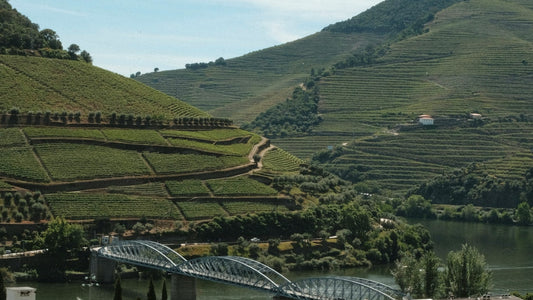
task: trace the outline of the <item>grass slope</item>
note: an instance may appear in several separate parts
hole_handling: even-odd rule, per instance
[[[208,117],[208,114],[185,103],[123,76],[77,61],[6,55],[0,55],[0,111],[7,111],[14,107],[25,113],[30,111],[37,112],[79,112],[86,117],[91,112],[101,112],[105,117],[114,112],[126,114],[155,117],[170,120],[176,117]]]
[[[311,69],[317,70],[330,65],[344,58],[356,49],[381,41],[384,36],[368,33],[361,34],[356,33],[350,34],[327,32],[320,32],[297,41],[255,52],[233,59],[226,60],[227,66],[211,66],[205,69],[193,70],[184,69],[146,74],[137,78],[141,82],[187,102],[217,117],[225,117],[233,119],[237,123],[248,122],[252,120],[262,111],[284,100],[291,95],[294,87],[299,84],[308,76]]]
[[[444,171],[474,162],[485,163],[488,171],[505,178],[515,178],[522,171],[533,165],[531,158],[533,122],[533,87],[532,83],[533,41],[530,29],[533,24],[533,5],[528,1],[472,0],[458,3],[438,13],[433,21],[426,25],[426,33],[391,44],[390,51],[374,65],[338,70],[335,75],[323,78],[319,84],[320,92],[319,112],[324,120],[313,132],[314,136],[273,140],[275,144],[297,155],[308,158],[317,151],[326,149],[327,145],[347,143],[339,155],[326,163],[333,168],[352,168],[363,174],[351,174],[367,183],[396,191],[404,191],[410,187]],[[397,131],[398,124],[412,124],[419,114],[432,114],[435,118],[436,129],[431,130]],[[485,119],[482,127],[469,127],[468,114],[472,112],[481,113]]]

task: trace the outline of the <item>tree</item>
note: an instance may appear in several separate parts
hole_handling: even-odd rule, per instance
[[[517,218],[518,223],[522,225],[527,225],[531,223],[532,218],[529,204],[527,202],[523,202],[518,205],[516,212]]]
[[[85,50],[83,50],[80,54],[81,58],[87,63],[92,63],[92,58],[90,54]]]
[[[46,258],[42,260],[43,265],[41,266],[39,274],[40,279],[51,281],[64,280],[65,278],[66,265],[67,259],[71,256],[73,256],[87,243],[83,235],[83,229],[80,225],[70,224],[62,217],[57,217],[48,223],[48,227],[42,234],[40,242],[43,248],[47,248]]]
[[[447,269],[445,275],[445,285],[447,293],[451,294],[456,297],[466,297],[485,294],[488,290],[492,280],[492,273],[488,270],[484,255],[480,254],[476,248],[464,243],[461,250],[457,252],[450,251],[447,258]]]
[[[80,51],[80,47],[76,44],[71,44],[68,48],[68,52],[71,53],[75,54]]]
[[[161,300],[166,300],[168,299],[167,290],[166,284],[166,280],[163,280],[162,291],[162,293]]]
[[[6,300],[7,294],[6,296],[6,291],[5,287],[4,278],[3,272],[0,271],[0,300]]]
[[[431,252],[424,253],[424,255],[421,259],[422,268],[424,273],[424,285],[423,290],[425,298],[436,298],[438,295],[439,289],[441,285],[441,277],[438,269],[440,268],[441,262],[439,258],[435,254],[432,250]]]
[[[392,272],[396,282],[402,291],[410,294],[415,297],[433,298],[438,297],[439,288],[442,281],[438,269],[440,265],[440,259],[436,256],[434,252],[430,251],[425,253],[420,259],[415,258],[413,255],[409,254],[404,255],[401,260],[396,262],[395,268]]]
[[[149,290],[147,294],[147,300],[157,300],[156,297],[154,285],[153,283],[153,279],[150,279],[149,288]]]
[[[417,260],[414,256],[410,254],[405,254],[400,261],[396,261],[395,267],[392,273],[394,277],[396,282],[400,288],[404,293],[409,293],[413,296],[418,297],[422,292],[422,275],[419,264]]]
[[[48,47],[52,49],[58,50],[62,50],[62,45],[60,39],[59,41],[59,37],[55,31],[51,29],[45,29],[40,32],[40,36],[42,39],[44,43],[43,47]]]
[[[114,291],[114,300],[122,300],[122,294],[121,281],[120,276],[118,276],[115,282]]]

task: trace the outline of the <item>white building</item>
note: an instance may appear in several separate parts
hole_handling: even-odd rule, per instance
[[[426,126],[427,125],[434,125],[434,119],[429,115],[420,115],[418,119],[418,122],[422,125]]]
[[[35,300],[36,298],[36,289],[31,287],[6,287],[6,299],[9,300]]]

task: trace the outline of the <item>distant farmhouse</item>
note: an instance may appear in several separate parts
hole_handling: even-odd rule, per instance
[[[481,119],[482,117],[482,115],[478,113],[470,113],[470,118],[473,119]]]
[[[430,125],[434,125],[434,120],[431,115],[428,115],[424,114],[419,116],[418,117],[418,123],[424,126]]]

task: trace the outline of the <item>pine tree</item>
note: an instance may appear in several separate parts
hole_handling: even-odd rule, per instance
[[[122,300],[122,294],[121,281],[120,276],[118,276],[115,282],[115,285],[114,296],[113,300]]]
[[[161,300],[167,300],[168,298],[166,284],[166,280],[164,280],[163,283],[162,289],[162,293]]]
[[[7,297],[6,292],[4,281],[4,276],[0,269],[0,300],[6,300]]]
[[[149,285],[149,290],[147,294],[147,300],[157,300],[156,297],[153,281],[151,278]]]

